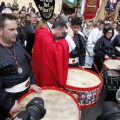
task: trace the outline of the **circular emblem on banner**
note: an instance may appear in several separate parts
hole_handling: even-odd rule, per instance
[[[42,19],[46,20],[46,21],[52,18],[54,12],[55,4],[55,0],[34,0],[35,3],[41,15]]]

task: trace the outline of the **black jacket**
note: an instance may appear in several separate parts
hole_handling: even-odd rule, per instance
[[[116,56],[120,56],[120,53],[116,50],[118,49],[114,49],[116,48],[111,44],[110,40],[109,40],[104,37],[100,37],[102,38],[99,38],[95,45],[94,49],[93,50],[95,54],[95,56],[99,57],[100,58],[104,58],[106,54],[107,55],[110,57]]]
[[[32,6],[31,10],[34,14],[35,12],[35,10]],[[27,12],[29,12],[29,8],[28,7]]]
[[[120,47],[120,33],[119,33],[112,42],[112,45],[119,47]]]
[[[85,60],[85,50],[86,52],[85,46],[85,42],[83,36],[79,34],[75,34],[73,40],[74,38],[74,41],[76,45],[76,46],[75,50],[72,50],[70,54],[70,58],[80,57],[79,58],[79,64],[80,66],[84,66]]]
[[[0,46],[0,109],[4,109],[9,111],[11,109],[15,102],[15,100],[18,96],[21,97],[22,93],[21,94],[19,93],[14,93],[16,94],[6,92],[5,89],[5,88],[9,88],[13,87],[13,86],[23,82],[28,79],[29,76],[30,78],[30,82],[31,84],[35,84],[33,73],[31,68],[30,61],[23,50],[20,48],[20,44],[18,43],[14,43],[14,48],[15,46],[17,60],[19,64],[22,68],[23,69],[23,73],[18,73],[18,68],[15,61],[5,48],[1,45]],[[11,53],[12,55],[13,51],[13,47],[7,47],[7,48]]]

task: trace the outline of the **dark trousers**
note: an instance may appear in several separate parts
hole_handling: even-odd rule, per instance
[[[8,111],[7,111],[0,109],[0,120],[4,120],[11,117]]]
[[[27,52],[31,55],[32,55],[32,50],[34,43],[35,33],[32,33],[28,34],[27,44],[25,48]]]
[[[96,56],[94,56],[94,62],[92,66],[91,70],[97,73],[100,73],[103,66],[103,62],[102,62],[101,58],[100,58]]]
[[[10,111],[7,111],[3,109],[0,108],[0,120],[5,120],[6,118],[10,118],[11,116],[9,112]],[[10,93],[12,97],[16,100],[18,100],[18,99],[29,91],[29,86],[26,90],[18,93]]]
[[[116,97],[116,91],[111,91],[113,90],[109,91],[108,91],[106,96],[105,101],[110,101],[117,102]]]

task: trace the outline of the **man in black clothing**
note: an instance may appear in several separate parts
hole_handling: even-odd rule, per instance
[[[17,101],[20,97],[29,91],[29,89],[32,89],[39,93],[41,92],[41,88],[36,85],[34,79],[33,73],[30,65],[30,61],[26,55],[24,51],[21,47],[19,43],[16,42],[16,38],[18,34],[17,29],[16,17],[14,15],[10,14],[0,14],[0,120],[4,120],[8,117],[10,117],[9,111],[10,112],[17,112],[21,110],[21,107]]]
[[[75,50],[72,50],[70,54],[69,65],[71,67],[79,67],[77,66],[82,67],[83,67],[85,63],[85,42],[84,38],[81,34],[80,30],[82,22],[80,18],[75,16],[75,17],[72,18],[71,23],[71,27],[74,33],[74,38],[73,39],[76,45],[76,46]]]
[[[29,6],[27,10],[28,13],[33,13],[31,12],[35,13],[35,9],[32,7],[32,3],[29,3]]]

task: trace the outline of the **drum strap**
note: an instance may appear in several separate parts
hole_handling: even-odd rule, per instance
[[[54,80],[60,87],[69,92],[70,91],[63,86],[54,78],[40,65],[37,61],[33,58],[32,57],[21,45],[17,42],[16,43],[20,49],[24,51],[25,53],[36,65],[50,76],[52,80]]]
[[[91,59],[92,59],[92,55],[91,57],[90,53],[86,47],[85,42],[83,40],[85,39],[81,39],[79,35],[78,34],[79,38],[84,46],[84,47],[88,54]],[[93,64],[97,71],[100,76],[101,76],[99,72],[95,63],[93,61]]]

